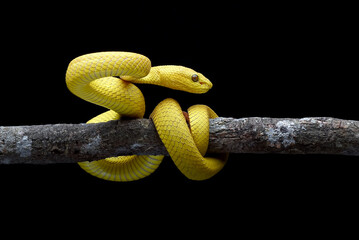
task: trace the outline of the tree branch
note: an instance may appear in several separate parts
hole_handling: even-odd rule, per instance
[[[67,124],[24,126],[0,127],[0,164],[15,164],[19,163],[38,164],[61,163],[72,163],[82,161],[90,161],[112,156],[137,154],[138,155],[168,155],[159,137],[151,120],[145,119],[137,119],[135,120],[124,120],[93,124]],[[252,117],[239,119],[227,118],[219,118],[210,120],[210,127],[209,152],[252,153],[312,154],[334,154],[359,156],[359,121],[320,117],[295,119],[283,118],[266,118]]]

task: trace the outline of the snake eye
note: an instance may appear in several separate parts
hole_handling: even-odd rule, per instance
[[[199,76],[197,74],[193,74],[192,77],[192,81],[194,82],[198,82],[199,80]]]

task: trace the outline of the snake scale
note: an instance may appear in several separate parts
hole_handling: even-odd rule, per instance
[[[143,118],[145,111],[145,102],[143,94],[135,84],[151,84],[197,94],[204,93],[212,88],[212,84],[205,76],[187,67],[172,65],[168,65],[151,67],[151,61],[146,57],[140,54],[128,52],[99,52],[80,56],[71,61],[66,72],[66,83],[68,88],[72,93],[85,100],[104,107],[109,110],[91,119],[87,123],[94,123],[120,119],[124,116],[131,118]],[[214,157],[204,156],[207,150],[209,138],[209,119],[218,117],[214,111],[205,105],[195,105],[189,108],[187,117],[176,100],[168,98],[158,104],[150,116],[163,143],[178,169],[187,177],[194,180],[202,180],[210,178],[222,169],[227,160],[228,154],[221,154]],[[99,178],[112,181],[131,181],[143,178],[149,175],[157,169],[164,156],[142,155],[110,157],[102,160],[80,162],[79,164],[85,171]]]

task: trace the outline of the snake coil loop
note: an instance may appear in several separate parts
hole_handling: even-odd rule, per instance
[[[212,83],[200,73],[186,67],[169,65],[152,67],[149,59],[143,55],[127,52],[100,52],[81,56],[71,61],[66,73],[66,84],[72,93],[89,102],[108,108],[110,110],[91,119],[87,123],[94,123],[120,119],[123,116],[134,118],[143,118],[145,110],[145,102],[142,93],[135,84],[152,84],[192,93],[205,93],[212,87]],[[205,156],[208,147],[209,131],[209,119],[218,117],[214,111],[205,105],[195,105],[188,109],[190,129],[188,127],[180,106],[176,100],[169,98],[159,103],[150,116],[163,143],[178,169],[187,177],[194,180],[202,180],[210,178],[222,169],[228,157],[228,153],[215,157],[209,157]],[[131,156],[118,156],[90,162],[80,162],[79,165],[86,171],[92,175],[106,180],[117,181],[131,181],[140,179],[149,175],[156,170],[164,157],[155,155],[141,156],[133,155]]]

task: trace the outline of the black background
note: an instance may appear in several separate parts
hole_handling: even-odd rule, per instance
[[[359,120],[357,92],[357,47],[356,26],[351,6],[322,4],[296,5],[254,4],[250,6],[240,3],[196,5],[174,4],[168,5],[136,4],[136,13],[124,10],[125,6],[109,8],[100,4],[86,7],[73,5],[59,6],[22,6],[21,10],[13,6],[13,23],[4,25],[2,76],[1,113],[0,126],[7,126],[85,122],[105,110],[71,94],[65,86],[65,73],[69,62],[74,58],[83,54],[101,51],[128,51],[140,53],[150,58],[153,66],[168,64],[183,65],[199,71],[212,81],[214,87],[205,95],[195,95],[152,86],[139,86],[146,99],[146,117],[160,101],[168,97],[176,98],[185,109],[194,104],[207,104],[222,117],[286,117],[295,118],[315,116],[325,116],[346,119]],[[279,155],[231,154],[228,163],[222,171],[210,180],[199,182],[187,180],[176,168],[170,159],[166,158],[156,172],[143,180],[129,183],[114,183],[95,178],[86,173],[75,164],[62,164],[38,166],[24,165],[0,165],[0,184],[6,199],[14,193],[28,200],[51,202],[58,198],[77,204],[101,199],[112,204],[125,204],[136,200],[144,206],[151,205],[161,206],[174,198],[190,206],[200,203],[210,203],[215,211],[228,205],[240,212],[249,211],[246,216],[252,220],[262,212],[266,217],[276,215],[279,210],[283,219],[292,216],[309,216],[315,208],[318,215],[330,217],[337,200],[342,210],[347,212],[345,202],[354,200],[359,180],[357,173],[358,165],[356,157],[325,155]]]

